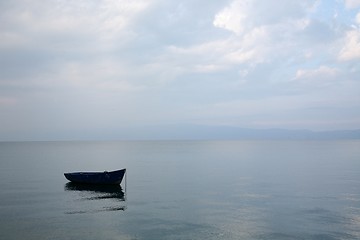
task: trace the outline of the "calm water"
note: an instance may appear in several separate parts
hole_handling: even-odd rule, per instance
[[[326,239],[360,239],[360,141],[173,141],[135,142],[62,142],[0,143],[0,239],[146,239]],[[102,189],[97,188],[87,189],[68,184],[62,172],[85,170],[98,171],[119,169],[124,167],[128,169],[126,180],[122,184],[122,188]]]

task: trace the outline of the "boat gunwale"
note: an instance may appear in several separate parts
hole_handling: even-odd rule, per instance
[[[65,178],[71,182],[77,183],[88,184],[120,184],[122,181],[126,172],[126,168],[122,169],[113,171],[93,172],[78,172],[64,173]],[[87,179],[89,178],[87,177],[92,178],[97,176],[101,177],[99,178],[101,179]],[[110,178],[106,176],[110,176],[112,179],[105,179],[104,181],[104,177],[108,178]],[[86,177],[82,179],[81,178],[83,177]]]

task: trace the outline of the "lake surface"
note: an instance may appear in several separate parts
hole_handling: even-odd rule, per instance
[[[29,239],[112,239],[293,239],[314,239],[321,240],[348,239],[360,239],[360,141],[131,141],[113,142],[44,142],[0,143],[0,239],[8,240]],[[109,189],[78,187],[68,183],[62,173],[73,171],[96,171],[113,170],[127,167],[127,174],[120,188]]]

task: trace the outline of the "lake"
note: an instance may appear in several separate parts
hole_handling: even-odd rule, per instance
[[[271,239],[314,239],[321,240],[348,239],[360,239],[360,140],[343,141],[154,141],[64,142],[0,142],[0,239],[8,240],[29,239],[110,239]],[[126,177],[119,188],[80,187],[69,184],[62,173],[74,171],[108,171],[127,167]]]

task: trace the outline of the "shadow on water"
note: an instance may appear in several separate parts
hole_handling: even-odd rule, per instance
[[[90,213],[94,213],[108,211],[126,211],[126,206],[125,204],[126,200],[125,193],[120,185],[104,185],[86,184],[82,184],[70,182],[65,184],[64,190],[67,192],[79,193],[75,195],[74,201],[89,201],[89,206],[90,209],[85,210],[69,211],[65,213],[67,214]],[[99,204],[94,204],[90,203],[90,202],[94,200],[98,200],[102,201],[97,203]],[[94,208],[99,207],[99,205],[102,206],[101,209],[96,209]],[[83,204],[81,204],[83,209]]]

